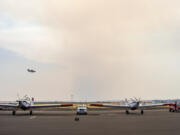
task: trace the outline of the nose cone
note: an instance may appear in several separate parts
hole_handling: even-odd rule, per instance
[[[136,110],[139,106],[139,102],[133,102],[131,105],[131,110]]]

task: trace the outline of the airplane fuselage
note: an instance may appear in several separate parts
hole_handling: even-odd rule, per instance
[[[139,102],[131,102],[129,105],[131,110],[135,110],[138,109],[139,105]]]
[[[19,108],[23,110],[27,110],[30,109],[31,102],[25,101],[18,101],[19,103]]]

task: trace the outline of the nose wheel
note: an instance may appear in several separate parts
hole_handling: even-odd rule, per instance
[[[129,112],[130,111],[126,110],[126,114],[129,114]]]
[[[143,109],[142,111],[141,109],[141,115],[145,114],[144,113]]]
[[[16,111],[14,109],[12,112],[12,115],[16,115]]]
[[[32,111],[31,109],[29,114],[32,115],[33,114]]]

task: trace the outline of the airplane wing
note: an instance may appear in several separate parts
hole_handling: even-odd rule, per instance
[[[51,108],[56,107],[54,108],[59,107],[66,107],[73,106],[73,104],[51,104],[47,105],[31,105],[30,108],[50,108],[53,107]]]
[[[156,107],[165,106],[164,104],[140,104],[139,107],[141,109],[152,109]]]
[[[3,108],[17,108],[19,106],[15,104],[0,104],[0,107]]]
[[[175,106],[177,104],[175,103],[166,103],[162,105],[166,106]]]
[[[127,105],[119,105],[105,104],[90,104],[90,106],[103,107],[117,108],[125,109],[129,109],[130,107]]]

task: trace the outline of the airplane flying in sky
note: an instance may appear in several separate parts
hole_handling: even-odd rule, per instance
[[[35,73],[36,71],[32,69],[27,69],[27,71],[31,73]]]
[[[40,105],[35,105],[34,103],[34,99],[33,97],[31,101],[29,97],[24,97],[24,99],[19,100],[15,101],[18,103],[14,104],[10,103],[12,104],[0,104],[0,108],[7,108],[11,110],[12,110],[12,115],[15,115],[17,110],[25,110],[23,111],[29,110],[29,114],[32,115],[32,111],[35,109],[40,108],[47,108],[51,107],[49,108],[64,107],[73,106],[73,104],[50,104],[42,105],[44,104]]]
[[[126,100],[125,99],[125,104],[121,105],[105,104],[90,104],[90,106],[106,107],[115,108],[124,109],[127,115],[128,113],[129,115],[129,110],[139,110],[137,109],[141,110],[141,114],[143,115],[144,114],[144,110],[147,109],[153,109],[153,107],[162,106],[165,104],[141,104],[141,101],[135,98],[135,100],[133,99],[132,98],[131,102],[129,102]]]

